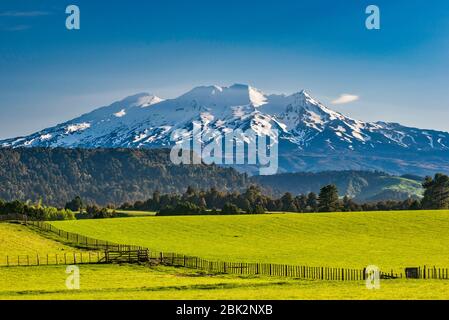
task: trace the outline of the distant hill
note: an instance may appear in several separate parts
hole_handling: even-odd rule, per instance
[[[0,199],[9,200],[19,199],[24,201],[28,200],[37,201],[41,199],[45,204],[61,206],[78,195],[86,201],[101,205],[112,204],[121,204],[127,201],[132,202],[149,198],[155,190],[165,193],[183,193],[189,185],[198,188],[206,188],[215,187],[220,190],[235,191],[240,191],[248,186],[248,179],[246,174],[242,174],[231,168],[201,165],[174,165],[170,162],[168,149],[161,150],[155,149],[101,149],[23,148],[13,149],[5,148],[0,150]]]
[[[410,175],[398,176],[390,175],[382,172],[360,171],[352,171],[329,171],[314,173],[287,173],[270,176],[255,176],[250,179],[258,184],[270,193],[274,195],[278,195],[287,191],[296,194],[312,192],[318,193],[321,187],[328,184],[335,184],[338,188],[341,196],[348,195],[360,201],[403,200],[409,197],[417,198],[421,196],[423,191],[421,184],[422,178]]]

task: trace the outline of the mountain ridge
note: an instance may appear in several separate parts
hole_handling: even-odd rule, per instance
[[[266,135],[278,138],[279,146],[279,172],[318,171],[338,169],[379,170],[395,174],[411,173],[421,175],[432,174],[439,171],[449,173],[449,133],[430,129],[425,130],[382,121],[374,122],[366,122],[350,118],[327,107],[304,90],[290,95],[280,94],[272,94],[268,95],[257,89],[245,84],[235,84],[229,87],[211,86],[198,86],[174,99],[163,99],[153,94],[143,93],[131,96],[68,121],[23,137],[19,137],[0,141],[0,146],[5,147],[124,148],[168,148],[176,142],[170,139],[175,129],[190,129],[193,121],[202,122],[202,134],[215,130],[222,132],[231,129],[253,129],[257,135]],[[255,168],[244,167],[250,173],[254,173]],[[325,161],[323,155],[327,156],[329,160]],[[274,133],[275,129],[279,132],[278,136]]]

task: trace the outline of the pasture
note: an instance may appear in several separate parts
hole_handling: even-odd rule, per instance
[[[114,242],[139,245],[163,251],[184,253],[208,259],[224,261],[300,264],[320,266],[362,268],[370,264],[378,265],[385,271],[392,269],[403,273],[403,267],[421,265],[448,267],[449,211],[411,211],[403,212],[337,213],[321,214],[281,214],[226,216],[210,216],[142,217],[50,222],[60,229]],[[8,267],[0,267],[0,299],[156,299],[160,300],[193,299],[441,299],[449,299],[449,280],[430,280],[382,279],[380,290],[367,290],[364,281],[339,281],[309,280],[272,276],[223,274],[176,267],[121,264],[80,264],[81,290],[69,290],[65,287],[66,269],[64,265]],[[57,242],[58,236],[17,224],[0,223],[0,254],[18,255],[72,252],[78,250],[66,243]]]
[[[130,300],[134,299],[165,300],[190,299],[272,299],[277,300],[304,299],[308,300],[317,299],[449,299],[449,282],[440,280],[382,280],[380,290],[367,290],[363,281],[351,282],[299,280],[273,277],[247,276],[238,276],[202,273],[182,268],[162,267],[153,267],[130,265],[82,265],[80,269],[80,290],[69,290],[65,287],[66,273],[66,266],[16,267],[0,267],[0,300],[9,299],[31,300],[35,299],[54,300],[70,299],[97,300],[120,299]]]
[[[300,265],[360,268],[373,264],[386,271],[403,272],[403,267],[428,265],[426,266],[449,267],[449,211],[403,211],[401,212],[372,212],[252,215],[226,216],[189,216],[126,218],[51,222],[58,228],[96,238],[120,243],[137,245],[160,251],[173,252],[196,256],[211,260],[246,262],[280,263]]]
[[[2,259],[6,256],[31,255],[64,252],[73,252],[74,248],[68,246],[50,239],[42,237],[38,234],[25,226],[19,224],[5,223],[0,223],[0,259]]]

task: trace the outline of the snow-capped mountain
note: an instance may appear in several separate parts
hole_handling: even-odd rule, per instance
[[[279,140],[280,171],[347,169],[376,169],[396,173],[405,173],[428,174],[437,171],[449,172],[449,133],[407,127],[394,123],[358,121],[327,108],[304,90],[291,95],[268,95],[248,85],[235,84],[229,87],[209,86],[198,87],[174,99],[163,99],[151,94],[143,93],[128,97],[109,106],[103,107],[69,121],[27,136],[0,141],[1,147],[39,147],[94,148],[98,147],[119,148],[145,148],[168,147],[174,144],[170,139],[172,132],[176,129],[191,130],[193,121],[202,122],[202,133],[204,134],[213,129],[225,132],[230,129],[253,129],[255,133],[275,136],[274,129],[279,130]]]

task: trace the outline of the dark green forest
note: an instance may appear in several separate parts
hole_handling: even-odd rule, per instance
[[[379,172],[357,171],[333,171],[313,173],[289,173],[266,176],[249,177],[233,169],[211,165],[173,165],[169,159],[169,149],[97,149],[33,148],[11,149],[0,149],[0,198],[9,201],[15,200],[36,202],[40,200],[47,205],[62,207],[74,197],[79,196],[88,204],[103,206],[110,205],[117,207],[126,202],[132,203],[136,201],[150,198],[156,190],[162,194],[182,194],[189,185],[198,190],[206,190],[213,188],[221,192],[243,192],[251,185],[258,185],[263,194],[279,198],[287,192],[295,195],[312,193],[319,193],[322,186],[334,184],[338,187],[340,197],[347,195],[355,201],[360,203],[390,200],[403,201],[410,198],[417,199],[422,195],[423,190],[421,185],[423,178],[411,176],[398,177]]]
[[[213,187],[223,191],[241,191],[249,185],[247,175],[239,173],[233,169],[214,166],[198,165],[173,165],[169,158],[169,150],[165,149],[158,150],[114,149],[57,149],[37,148],[9,149],[0,149],[0,199],[8,201],[16,200],[36,202],[40,200],[47,205],[57,206],[61,207],[76,196],[81,196],[85,202],[98,205],[119,204],[149,198],[156,190],[162,193],[183,193],[188,185],[201,189],[207,189]]]

